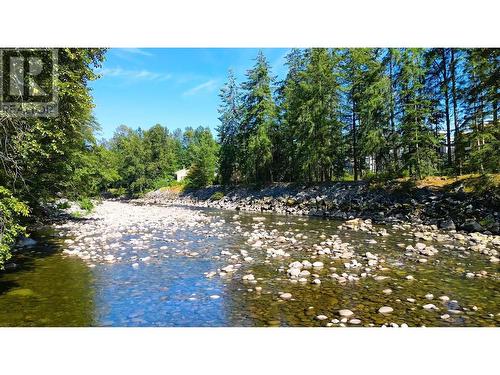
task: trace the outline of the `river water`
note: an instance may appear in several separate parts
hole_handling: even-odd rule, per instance
[[[0,274],[0,326],[300,326],[340,326],[338,310],[349,309],[354,313],[344,325],[349,326],[377,326],[393,324],[415,326],[500,326],[499,267],[484,255],[471,251],[461,251],[445,247],[457,241],[426,241],[440,251],[425,263],[418,262],[419,257],[410,256],[401,245],[413,245],[417,242],[411,231],[386,227],[389,236],[375,236],[371,233],[337,228],[342,222],[324,219],[193,208],[182,209],[207,218],[192,228],[177,228],[164,233],[148,228],[126,233],[118,262],[84,260],[62,253],[68,246],[65,240],[75,236],[59,228],[47,227],[32,235],[38,241],[36,246],[19,251],[14,258],[18,268]],[[344,259],[336,259],[309,251],[316,245],[335,235],[352,247],[359,262],[365,262],[361,256],[366,252],[377,254],[379,261],[377,272],[356,281],[338,282],[329,274],[346,272]],[[289,256],[270,257],[264,247],[252,246],[248,236],[258,232],[272,242],[279,236],[298,239],[280,246]],[[290,279],[286,272],[290,262],[304,260],[324,262],[322,269],[311,269],[312,277],[305,283]],[[237,272],[206,277],[207,272],[215,272],[230,264],[236,265]],[[392,314],[381,314],[378,310],[383,306],[392,307]],[[248,273],[254,275],[256,281],[247,282],[241,278]],[[468,272],[486,276],[469,278],[464,275]],[[148,241],[138,245],[135,241],[145,237],[145,229]],[[280,293],[291,293],[291,299],[280,298]],[[426,310],[422,307],[433,303],[437,309]],[[310,282],[315,278],[322,280],[319,285]],[[386,278],[374,278],[375,273]]]

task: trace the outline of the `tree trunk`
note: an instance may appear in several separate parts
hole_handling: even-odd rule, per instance
[[[394,102],[394,81],[393,64],[393,60],[392,49],[389,49],[390,58],[389,65],[390,92],[390,123],[392,140],[393,158],[394,168],[396,172],[398,169],[398,161],[397,146],[395,141],[396,135],[395,123],[394,116],[395,118],[394,107],[395,107]]]
[[[447,155],[448,167],[451,167],[452,163],[451,142],[451,132],[450,121],[449,98],[449,94],[448,90],[449,86],[449,81],[447,69],[446,49],[442,48],[441,50],[442,56],[443,80],[444,89],[445,105],[445,111],[446,127],[447,135],[446,133],[447,145]]]
[[[355,109],[355,105],[354,98],[352,100],[352,123],[353,145],[353,158],[354,180],[358,182],[358,167],[357,144],[356,123]],[[351,92],[351,95],[353,95],[353,92]]]
[[[460,134],[458,117],[457,100],[456,77],[456,69],[455,52],[454,48],[451,48],[451,72],[452,94],[453,115],[454,119],[454,129],[455,133],[454,137],[454,141],[455,149],[454,147],[455,159],[455,163],[458,168],[458,174],[461,175],[462,173],[462,169],[461,156],[458,148],[460,147]]]

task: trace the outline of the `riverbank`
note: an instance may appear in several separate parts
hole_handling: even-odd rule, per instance
[[[306,185],[279,183],[260,188],[240,186],[231,187],[213,186],[201,189],[181,192],[162,189],[148,193],[142,198],[135,201],[147,204],[163,205],[172,204],[258,212],[273,212],[281,214],[328,217],[344,220],[355,218],[370,219],[377,223],[408,223],[432,225],[445,230],[459,230],[467,232],[480,232],[486,234],[500,234],[500,195],[496,187],[483,189],[468,192],[465,184],[461,183],[445,187],[413,186],[408,183],[387,184],[383,186],[364,182],[339,182],[319,185]]]

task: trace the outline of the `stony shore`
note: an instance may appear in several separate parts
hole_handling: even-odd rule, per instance
[[[371,219],[354,218],[330,226],[327,220],[317,227],[306,219],[293,216],[293,220],[261,214],[244,215],[227,211],[219,215],[176,205],[136,204],[130,202],[104,201],[82,219],[53,224],[62,241],[63,255],[71,257],[78,257],[92,267],[108,267],[114,264],[127,268],[139,276],[157,268],[162,270],[173,257],[189,258],[190,269],[196,269],[200,263],[199,276],[216,284],[223,283],[225,292],[197,291],[195,295],[178,297],[201,303],[232,298],[229,290],[237,289],[245,302],[263,303],[256,318],[263,325],[277,325],[269,304],[286,304],[288,317],[297,325],[356,326],[475,325],[496,325],[500,313],[483,301],[481,294],[466,297],[440,280],[442,273],[460,282],[460,288],[472,287],[477,283],[492,285],[499,279],[495,266],[499,263],[500,236],[481,233],[461,233],[455,230],[441,231],[434,225],[395,223],[383,226],[375,225]],[[184,269],[175,269],[178,276],[183,277]],[[197,201],[200,206],[208,201]],[[314,300],[320,296],[326,301]],[[178,198],[170,201],[179,203]]]
[[[390,223],[405,223],[435,225],[440,229],[489,234],[500,234],[500,219],[498,194],[492,193],[479,196],[465,193],[462,188],[446,192],[424,188],[408,190],[396,189],[389,191],[385,189],[375,188],[364,182],[352,183],[343,182],[311,186],[303,186],[295,184],[276,184],[259,189],[244,187],[225,188],[221,186],[217,186],[177,193],[166,190],[158,190],[147,194],[137,201],[147,204],[172,204],[260,212],[273,212],[281,214],[318,216],[335,218],[343,220],[357,218],[370,219],[379,224]]]

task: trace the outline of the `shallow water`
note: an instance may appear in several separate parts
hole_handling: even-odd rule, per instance
[[[0,326],[324,326],[333,319],[339,318],[338,309],[350,309],[361,322],[358,326],[406,323],[411,326],[500,326],[500,309],[499,266],[489,262],[487,257],[478,253],[448,250],[442,246],[447,242],[431,243],[440,251],[423,264],[405,254],[405,250],[395,244],[402,243],[413,245],[417,242],[411,233],[388,228],[389,237],[377,237],[370,233],[337,229],[340,222],[323,219],[262,214],[238,213],[231,211],[203,210],[212,220],[193,230],[179,230],[171,235],[173,242],[154,241],[146,248],[130,248],[125,251],[140,257],[153,254],[152,260],[134,268],[126,261],[111,264],[97,263],[92,269],[83,260],[63,255],[64,237],[50,227],[34,235],[39,242],[36,247],[17,253],[15,260],[19,268],[0,275]],[[304,250],[322,241],[320,234],[328,237],[334,234],[354,246],[357,256],[369,251],[384,259],[387,270],[375,273],[389,277],[381,282],[369,277],[343,284],[331,280],[329,267],[337,267],[337,273],[344,272],[343,260],[332,260],[328,256],[314,255]],[[285,249],[292,256],[267,259],[265,250],[252,248],[243,233],[259,227],[269,231],[275,229],[280,236],[288,231],[305,235],[299,250],[290,245]],[[325,262],[325,268],[315,271],[323,282],[319,285],[292,283],[286,273],[289,262],[305,260]],[[223,249],[237,255],[243,248],[254,260],[250,262],[239,261],[241,268],[231,276],[208,278],[203,274],[236,262],[220,254]],[[467,279],[465,272],[487,271],[487,277]],[[258,284],[250,284],[240,278],[251,270]],[[377,313],[381,306],[391,306],[394,310],[389,316]],[[279,292],[290,292],[294,298],[286,301],[279,299]],[[439,317],[450,309],[461,311],[444,320]],[[425,311],[422,306],[429,303],[435,304],[440,311]],[[443,294],[458,302],[444,303],[437,298]],[[266,217],[261,225],[252,220],[254,216]],[[329,318],[320,322],[317,315],[324,315]],[[428,293],[435,295],[431,301],[424,297]],[[139,238],[142,234],[131,234],[129,239]],[[366,243],[367,239],[375,239],[377,244]],[[407,275],[413,275],[416,280],[406,280]],[[255,286],[262,286],[262,292],[256,292]],[[199,253],[192,257],[185,250]],[[392,290],[391,294],[382,293],[387,288]],[[169,246],[167,250],[158,250],[163,245]],[[414,298],[415,302],[408,302],[406,298]],[[284,272],[279,271],[280,266],[286,267]]]

